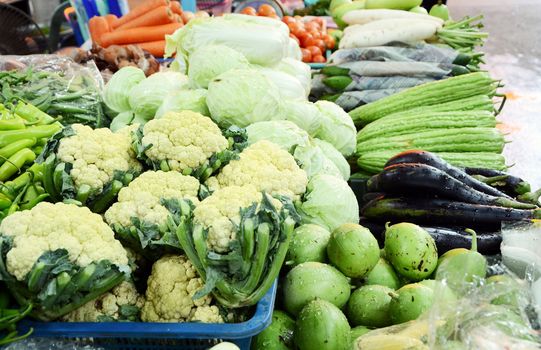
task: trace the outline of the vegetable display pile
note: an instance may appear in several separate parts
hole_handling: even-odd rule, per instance
[[[43,149],[48,139],[63,127],[51,117],[34,106],[19,100],[16,105],[0,105],[0,182],[1,186],[0,193],[0,220],[20,210],[30,209],[49,197],[44,188],[43,168],[35,162],[37,157]]]
[[[522,180],[507,174],[499,173],[497,182],[475,175],[470,175],[464,170],[453,166],[431,153],[422,151],[408,151],[390,158],[382,172],[370,178],[367,183],[367,191],[360,215],[371,221],[383,223],[401,221],[407,221],[427,225],[426,229],[437,242],[440,253],[452,248],[470,246],[471,236],[465,232],[466,227],[478,231],[479,250],[485,254],[497,253],[501,242],[500,228],[503,222],[537,219],[541,216],[539,205],[539,191],[529,192],[530,186]],[[495,187],[496,182],[501,187]],[[469,169],[470,173],[476,169]]]
[[[141,49],[146,51],[156,57],[163,57],[165,50],[165,35],[171,34],[176,30],[181,27],[194,17],[194,14],[190,12],[184,12],[179,1],[159,0],[148,0],[135,7],[127,14],[119,18],[111,14],[104,16],[96,16],[91,18],[88,22],[88,27],[93,43],[105,48],[114,47],[127,47],[130,45],[135,45]]]
[[[91,322],[118,321],[171,322],[238,322],[250,315],[249,309],[259,301],[275,281],[284,263],[295,228],[301,223],[318,224],[325,230],[360,220],[357,200],[347,181],[351,172],[346,158],[355,151],[355,127],[348,113],[329,101],[309,102],[310,71],[307,65],[284,54],[291,44],[286,25],[281,22],[232,14],[219,19],[195,20],[173,36],[187,35],[197,47],[177,52],[175,69],[182,69],[182,60],[189,63],[187,71],[165,71],[146,76],[140,68],[124,67],[115,73],[103,89],[103,97],[108,115],[113,118],[110,128],[91,127],[80,123],[52,124],[55,130],[44,136],[33,168],[39,169],[39,180],[47,201],[28,210],[12,213],[4,218],[0,227],[2,278],[20,306],[32,305],[31,316],[44,321]],[[221,25],[264,30],[266,35],[282,39],[284,44],[268,64],[256,65],[258,52],[235,46],[239,41],[219,39]],[[20,101],[14,109],[30,106]],[[340,194],[329,204],[329,195]],[[189,45],[189,40],[181,40],[178,45]],[[205,28],[205,36],[194,32]],[[206,32],[215,22],[218,27]]]
[[[321,55],[328,45],[320,32],[325,26],[293,17],[276,20],[266,6],[260,6],[258,16],[238,14],[179,21],[179,2],[148,0],[122,18],[94,17],[90,27],[96,39],[109,44],[128,45],[127,37],[156,41],[172,64],[159,72],[123,62],[103,88],[78,74],[53,73],[38,67],[0,73],[0,346],[31,335],[16,323],[27,316],[43,322],[98,322],[241,323],[253,316],[255,306],[278,280],[278,294],[270,326],[252,339],[252,349],[344,350],[349,349],[482,349],[495,339],[512,348],[536,348],[540,342],[533,319],[537,307],[530,287],[538,275],[513,275],[504,262],[484,256],[503,253],[502,236],[508,223],[524,225],[541,218],[540,190],[534,191],[524,179],[508,174],[502,151],[506,141],[497,127],[495,100],[500,83],[478,69],[482,56],[473,52],[486,36],[473,24],[477,19],[451,22],[442,3],[435,6],[429,16],[421,13],[420,0],[332,0],[329,10],[340,26],[351,24],[330,62],[313,77],[299,44]],[[345,98],[372,91],[378,94],[343,104]],[[351,187],[365,181],[363,197]]]
[[[274,311],[272,324],[255,338],[252,349],[270,348],[307,350],[312,349],[430,349],[433,344],[444,347],[455,343],[460,348],[466,348],[479,332],[474,325],[477,321],[484,326],[483,334],[497,332],[507,342],[533,346],[539,342],[525,312],[531,300],[531,294],[520,281],[506,274],[495,274],[489,277],[490,271],[502,267],[490,266],[486,258],[478,252],[475,231],[467,230],[471,237],[470,244],[463,248],[454,248],[443,253],[434,239],[428,231],[414,224],[402,222],[385,227],[380,247],[376,239],[366,227],[351,223],[342,225],[331,232],[310,224],[297,227],[291,243],[286,266],[291,267],[283,279],[282,308]],[[476,340],[479,347],[482,341]]]
[[[500,83],[491,79],[487,73],[477,72],[428,83],[406,89],[398,93],[352,110],[349,114],[360,129],[357,135],[357,163],[361,171],[372,174],[381,171],[387,160],[397,153],[411,149],[421,149],[434,152],[455,166],[487,168],[501,170],[506,169],[505,160],[501,154],[506,142],[502,133],[496,128],[495,107],[492,98],[497,94],[496,90]]]

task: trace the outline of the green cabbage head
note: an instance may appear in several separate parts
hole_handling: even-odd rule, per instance
[[[132,88],[138,84],[146,78],[145,73],[139,68],[129,66],[120,69],[114,74],[105,86],[103,94],[103,99],[108,108],[118,113],[129,111],[131,108],[129,102],[129,98]]]
[[[297,205],[297,209],[302,219],[302,223],[310,223],[319,225],[332,231],[341,225],[347,223],[359,223],[359,208],[356,196],[346,181],[334,176],[323,174],[312,177],[309,181],[303,202]]]
[[[224,45],[211,45],[198,48],[189,56],[188,65],[188,75],[191,86],[197,88],[207,88],[210,82],[219,75],[232,69],[238,69],[249,68],[250,64],[243,54],[236,50]]]
[[[280,119],[282,112],[280,92],[277,86],[268,78],[256,69],[236,69],[230,70],[220,75],[209,84],[207,98],[207,105],[213,120],[223,127],[227,127],[234,125],[241,127],[246,127],[251,124],[261,121]]]
[[[160,118],[168,112],[180,112],[186,110],[188,110],[196,112],[206,116],[210,116],[206,103],[207,90],[203,89],[196,89],[194,90],[183,90],[173,91],[166,96],[156,114],[155,118]]]
[[[147,120],[152,119],[165,98],[170,92],[180,90],[187,85],[188,80],[187,76],[181,73],[171,71],[155,73],[139,83],[130,91],[129,102],[132,110],[138,115]]]

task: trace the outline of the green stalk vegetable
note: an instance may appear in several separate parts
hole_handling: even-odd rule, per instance
[[[15,130],[24,129],[25,125],[24,121],[20,118],[11,118],[13,119],[8,119],[0,120],[0,131],[9,130]]]
[[[61,126],[57,124],[52,124],[50,125],[42,125],[36,126],[21,130],[13,130],[7,131],[0,133],[0,148],[17,141],[24,139],[34,138],[38,139],[43,138],[49,138],[57,132],[61,130]]]
[[[8,158],[12,156],[16,153],[23,149],[28,148],[29,148],[35,145],[36,141],[36,139],[22,139],[17,141],[16,141],[7,145],[0,149],[0,164],[4,163]]]
[[[7,162],[0,166],[0,181],[5,181],[9,179],[13,175],[17,172],[21,170],[24,165],[32,162],[37,158],[34,152],[27,148],[25,148],[16,153],[9,158]]]

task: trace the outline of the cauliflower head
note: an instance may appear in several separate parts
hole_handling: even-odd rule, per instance
[[[101,193],[106,185],[112,181],[116,172],[130,172],[137,173],[141,172],[142,168],[141,164],[135,159],[135,155],[131,147],[131,139],[127,133],[114,133],[107,128],[93,129],[87,126],[79,124],[73,124],[71,127],[75,133],[74,135],[61,139],[57,151],[57,157],[61,162],[70,163],[73,167],[70,173],[76,187],[79,188],[84,185],[89,186],[93,192]]]
[[[60,249],[66,249],[69,255],[69,260],[79,266],[83,267],[95,261],[107,260],[118,266],[128,266],[128,257],[126,251],[115,238],[112,230],[102,219],[100,215],[92,213],[87,207],[79,207],[73,204],[55,203],[57,204],[42,202],[30,210],[19,211],[5,218],[0,225],[0,235],[13,238],[13,244],[6,256],[7,271],[19,281],[23,281],[26,275],[31,271],[34,264],[43,253]]]
[[[254,185],[238,186],[234,186],[225,187],[216,191],[210,196],[204,199],[194,210],[194,223],[199,224],[208,231],[207,244],[208,248],[217,252],[227,252],[232,241],[236,239],[237,228],[241,221],[240,210],[248,207],[255,203],[260,204],[263,196]],[[278,199],[270,198],[271,202],[277,209],[281,208],[282,204]]]
[[[167,219],[171,213],[162,203],[162,199],[190,199],[194,204],[199,202],[197,197],[200,185],[197,179],[174,172],[154,171],[147,171],[131,182],[128,187],[122,188],[119,193],[118,202],[113,204],[105,213],[105,219],[110,225],[117,224],[127,227],[132,225],[131,218],[138,218],[142,221],[161,226],[166,224]]]
[[[249,185],[253,185],[259,191],[263,191],[272,195],[284,195],[294,199],[299,199],[301,195],[305,192],[308,180],[306,172],[299,167],[293,156],[275,144],[264,139],[253,144],[240,153],[240,158],[237,160],[233,160],[223,168],[221,172],[215,177],[211,177],[206,182],[210,190],[214,191],[220,188],[234,185],[238,186]]]
[[[106,320],[125,320],[136,321],[140,310],[144,304],[144,297],[139,294],[132,282],[124,281],[113,289],[94,300],[90,301],[66,315],[61,320],[71,322],[100,322]]]
[[[157,164],[156,168],[164,168],[163,161],[170,170],[188,173],[204,165],[214,154],[226,150],[229,144],[219,128],[211,119],[193,111],[183,111],[181,112],[168,112],[162,118],[149,121],[143,126],[143,135],[141,139],[142,148],[145,149],[144,154],[152,164]]]
[[[186,322],[223,323],[224,321],[217,306],[213,304],[213,299],[208,295],[196,300],[192,299],[196,292],[203,287],[203,281],[197,274],[196,270],[189,260],[185,256],[179,255],[169,255],[162,258],[155,262],[147,284],[146,299],[142,309],[141,316],[142,320],[146,322]]]

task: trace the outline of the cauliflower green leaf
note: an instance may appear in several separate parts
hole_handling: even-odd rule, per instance
[[[114,233],[103,221],[99,215],[91,213],[89,209],[71,204],[58,203],[54,204],[42,202],[32,209],[14,213],[3,220],[0,226],[0,279],[6,283],[14,296],[20,303],[33,305],[32,316],[41,320],[48,321],[54,320],[67,314],[110,290],[128,278],[131,272],[128,266],[127,253],[119,242],[114,239]]]
[[[231,186],[216,191],[210,196],[202,201],[195,209],[192,216],[183,216],[177,232],[180,243],[184,251],[204,281],[204,287],[195,294],[194,298],[202,297],[211,292],[219,303],[229,308],[238,308],[256,304],[271,286],[278,274],[285,258],[294,227],[300,219],[290,199],[284,196],[272,197],[263,192],[259,192],[254,186]]]

